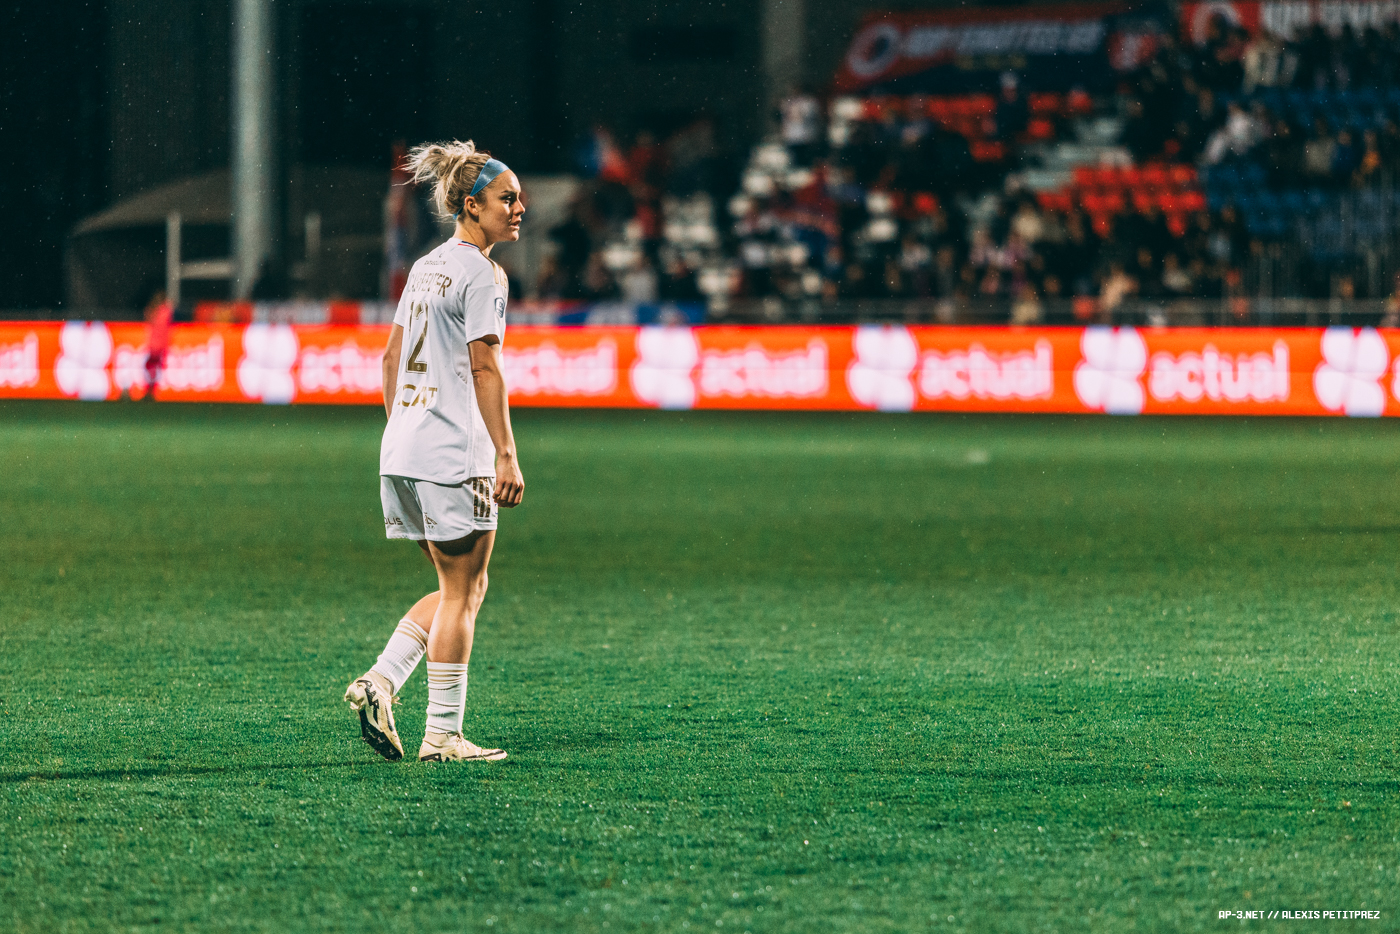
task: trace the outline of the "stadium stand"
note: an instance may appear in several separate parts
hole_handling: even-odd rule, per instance
[[[550,232],[559,249],[534,289],[545,298],[705,300],[716,320],[816,320],[882,299],[906,320],[1119,320],[1132,313],[1167,322],[1177,306],[1188,320],[1202,320],[1199,307],[1227,308],[1230,322],[1272,321],[1280,299],[1383,299],[1392,293],[1400,263],[1395,234],[1400,206],[1400,29],[1392,22],[1327,30],[1305,25],[1287,38],[1183,9],[1182,22],[1153,35],[1149,52],[1104,89],[1038,90],[1007,71],[995,92],[794,94],[779,108],[772,137],[752,149],[736,178],[719,171],[702,123],[659,142],[644,132],[625,153],[604,130],[591,140],[581,165],[592,172],[569,221]]]

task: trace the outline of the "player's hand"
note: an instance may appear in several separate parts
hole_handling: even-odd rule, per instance
[[[500,507],[509,508],[519,505],[523,498],[524,482],[517,460],[513,454],[498,454],[496,459],[497,473],[497,481],[494,492],[495,501]]]

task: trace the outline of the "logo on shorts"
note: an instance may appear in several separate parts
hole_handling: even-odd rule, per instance
[[[423,518],[426,526],[430,528],[435,528],[437,524],[435,520],[429,516],[424,513]]]
[[[495,300],[495,310],[497,317],[503,319],[505,314],[505,299],[498,296]]]

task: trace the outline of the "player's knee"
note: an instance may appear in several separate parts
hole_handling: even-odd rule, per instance
[[[473,613],[480,607],[484,600],[488,586],[488,574],[484,571],[472,581],[469,588],[468,597]]]

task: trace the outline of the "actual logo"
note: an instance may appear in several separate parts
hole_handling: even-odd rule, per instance
[[[240,390],[249,398],[271,404],[288,404],[295,398],[296,387],[292,372],[298,359],[299,345],[295,332],[291,326],[262,323],[254,323],[245,328],[243,336],[244,355],[238,364],[237,379]]]
[[[495,300],[495,312],[498,319],[504,319],[506,303],[504,298],[498,296]]]
[[[912,377],[918,362],[918,346],[907,328],[896,326],[866,326],[857,328],[853,340],[855,359],[847,372],[847,385],[853,399],[860,405],[884,411],[910,411],[916,399]]]
[[[60,354],[55,365],[55,378],[61,393],[84,400],[104,400],[110,392],[110,381],[107,369],[113,350],[113,339],[107,325],[102,322],[65,322],[60,333]]]
[[[1384,338],[1373,328],[1332,327],[1325,330],[1321,339],[1322,363],[1315,369],[1313,379],[1315,396],[1324,408],[1354,417],[1379,417],[1385,412],[1385,392],[1381,382],[1390,362],[1389,348]]]
[[[1147,348],[1144,340],[1135,328],[1087,327],[1081,338],[1081,351],[1084,359],[1074,369],[1073,383],[1077,396],[1086,407],[1112,414],[1140,414],[1145,404],[1145,393],[1140,381],[1147,364]]]
[[[640,401],[664,409],[691,409],[696,402],[696,389],[692,374],[699,360],[700,352],[698,342],[692,330],[685,327],[643,327],[638,331],[636,339],[637,361],[632,367],[630,377],[633,390]]]

